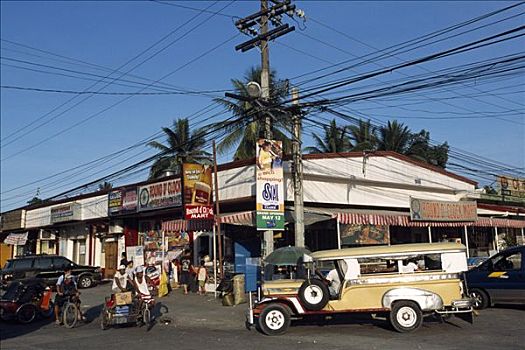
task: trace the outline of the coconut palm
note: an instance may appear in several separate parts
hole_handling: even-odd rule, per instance
[[[372,126],[370,120],[367,121],[359,120],[359,125],[357,126],[355,125],[349,126],[350,139],[353,141],[352,151],[357,151],[374,150],[377,145],[377,140],[376,127]]]
[[[172,128],[164,127],[162,129],[166,137],[166,145],[156,141],[151,141],[148,145],[159,150],[159,157],[151,166],[149,178],[157,178],[167,171],[172,171],[177,172],[180,165],[185,162],[200,163],[209,163],[210,154],[203,150],[206,143],[205,139],[201,130],[190,132],[189,122],[187,118],[183,118],[174,121]]]
[[[309,153],[334,153],[345,152],[349,151],[352,147],[349,135],[349,130],[348,126],[341,127],[337,126],[335,118],[333,119],[328,126],[324,126],[324,135],[320,136],[315,133],[312,134],[316,146],[305,147],[305,151]]]
[[[260,113],[256,112],[258,108],[256,104],[248,101],[225,98],[217,98],[215,101],[226,107],[238,121],[234,122],[222,122],[216,123],[212,126],[222,128],[228,133],[224,139],[218,144],[217,149],[221,155],[235,147],[234,160],[245,159],[255,157],[256,147],[257,140],[263,136],[264,132],[264,116]],[[290,141],[283,131],[291,124],[289,114],[283,112],[278,110],[271,110],[272,120],[272,127],[271,129],[274,139],[283,141],[283,145],[285,153],[290,149]],[[252,81],[260,83],[261,70],[260,67],[252,67],[247,72],[242,79],[232,79],[231,82],[234,88],[235,94],[248,97],[247,84]],[[276,79],[276,73],[273,69],[270,73],[270,93],[269,104],[277,104],[283,100],[288,94],[288,82]]]
[[[393,151],[398,153],[405,154],[408,149],[410,145],[411,137],[411,133],[409,128],[405,125],[394,120],[394,122],[388,121],[387,125],[380,128],[379,130],[378,145],[377,149],[387,151]]]

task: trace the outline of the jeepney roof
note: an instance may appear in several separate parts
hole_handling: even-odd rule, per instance
[[[463,244],[447,242],[445,243],[423,243],[403,244],[384,246],[373,246],[349,248],[318,251],[311,254],[312,258],[316,260],[331,260],[348,258],[371,257],[389,257],[404,256],[450,252],[459,252],[466,251],[466,248]]]

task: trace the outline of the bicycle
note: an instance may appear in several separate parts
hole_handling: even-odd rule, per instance
[[[77,324],[82,318],[82,317],[79,305],[80,305],[80,300],[77,295],[73,294],[74,295],[66,295],[67,300],[62,307],[61,316],[64,326],[69,329],[74,328]]]

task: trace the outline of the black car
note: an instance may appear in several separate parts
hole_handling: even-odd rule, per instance
[[[466,279],[469,290],[469,293],[474,300],[474,307],[478,309],[482,309],[499,303],[504,304],[525,304],[525,246],[520,246],[507,249],[493,256],[478,266],[470,270],[466,274]]]
[[[84,266],[76,264],[63,256],[51,255],[31,255],[8,260],[1,272],[0,280],[2,288],[5,288],[9,282],[17,280],[23,280],[31,278],[41,278],[48,286],[54,286],[66,267],[71,267],[73,275],[75,276],[77,283],[80,288],[88,288],[97,285],[101,280],[101,272],[99,267]]]

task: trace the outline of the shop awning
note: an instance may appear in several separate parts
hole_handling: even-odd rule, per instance
[[[338,219],[340,223],[347,224],[359,224],[382,225],[400,226],[409,227],[461,227],[465,226],[484,227],[498,227],[521,228],[525,228],[525,220],[515,220],[503,218],[486,218],[480,217],[477,221],[461,222],[445,222],[423,221],[411,221],[408,213],[400,213],[388,211],[362,211],[349,209],[344,211],[339,211],[333,214],[333,217]]]
[[[187,225],[186,220],[180,219],[176,220],[164,221],[162,223],[162,230],[164,231],[171,232],[175,232],[186,231],[187,227]]]
[[[246,211],[242,212],[238,212],[234,213],[222,214],[217,217],[219,223],[225,224],[229,224],[245,226],[255,226],[255,218],[254,211]]]
[[[12,245],[25,245],[27,241],[28,237],[28,232],[24,232],[26,233],[10,233],[5,239],[3,243],[5,244]]]

